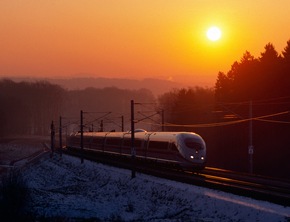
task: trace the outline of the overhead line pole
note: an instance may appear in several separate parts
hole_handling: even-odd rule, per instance
[[[59,120],[59,145],[60,147],[59,146],[60,150],[60,156],[62,156],[62,118],[60,115]]]
[[[252,104],[252,99],[249,104],[249,145],[248,149],[249,159],[249,173],[253,174],[253,155],[254,151],[253,140],[253,119],[252,115],[253,117]]]
[[[164,110],[162,108],[161,112],[162,120],[162,132],[164,132]]]
[[[84,149],[83,145],[84,147],[83,140],[83,110],[81,110],[80,113],[80,130],[81,136],[80,140],[81,154],[81,163],[85,162],[84,161],[83,156],[83,147]]]
[[[54,145],[55,141],[55,130],[54,123],[52,120],[51,125],[51,153],[50,157],[51,159],[54,153],[54,149],[55,143]]]
[[[121,131],[124,132],[124,116],[121,116]]]
[[[131,177],[132,179],[136,177],[135,160],[135,133],[134,112],[134,100],[131,100],[131,154],[132,168],[132,172]]]

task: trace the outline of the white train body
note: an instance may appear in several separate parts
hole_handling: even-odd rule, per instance
[[[104,152],[116,155],[135,156],[138,158],[154,161],[166,163],[166,164],[177,165],[183,168],[190,169],[201,169],[205,167],[206,159],[206,146],[204,140],[198,134],[187,132],[149,132],[142,130],[136,130],[134,134],[134,146],[132,147],[131,132],[83,132],[83,149],[93,150],[97,152]],[[70,136],[67,143],[67,148],[80,148],[80,140],[81,134],[77,133]]]

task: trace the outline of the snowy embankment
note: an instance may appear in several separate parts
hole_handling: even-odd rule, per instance
[[[137,173],[136,178],[131,179],[131,171],[116,168],[92,162],[86,160],[82,165],[80,159],[64,155],[62,158],[55,155],[53,159],[47,158],[43,158],[40,163],[31,166],[25,170],[24,175],[30,189],[32,198],[28,208],[37,216],[48,218],[52,217],[76,219],[77,218],[93,218],[97,220],[120,221],[120,220],[127,221],[290,221],[290,207],[286,207],[262,201],[259,201],[222,192],[186,184],[171,181]]]

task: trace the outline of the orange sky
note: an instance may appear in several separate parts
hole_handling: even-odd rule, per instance
[[[240,59],[246,50],[250,51],[254,56],[258,57],[268,42],[272,42],[280,54],[290,37],[289,23],[290,19],[290,0],[267,1],[257,0],[232,1],[224,0],[215,1],[203,0],[96,0],[0,0],[0,76],[66,77],[81,74],[85,76],[129,78],[143,78],[150,77],[175,80],[193,85],[213,85],[219,71],[227,72],[233,62]],[[221,41],[211,42],[206,38],[206,30],[211,25],[217,25],[222,29],[223,35]]]

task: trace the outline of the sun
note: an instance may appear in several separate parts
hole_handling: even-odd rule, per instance
[[[221,29],[215,26],[213,26],[208,29],[206,34],[208,39],[212,41],[216,41],[220,39],[222,34],[221,30],[219,30]]]

